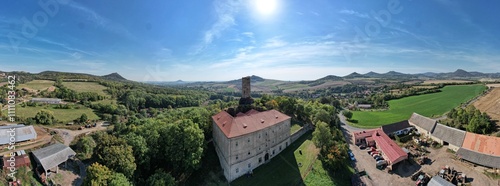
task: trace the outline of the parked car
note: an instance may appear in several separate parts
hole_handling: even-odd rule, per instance
[[[361,144],[360,146],[359,144],[359,148],[362,150],[366,148],[366,145],[365,144]]]
[[[378,166],[382,165],[386,165],[388,163],[384,160],[380,160],[376,162],[377,167]]]
[[[384,158],[380,156],[374,159],[377,161],[384,160]]]
[[[348,151],[349,156],[352,161],[355,161],[356,160],[353,153],[350,151]]]

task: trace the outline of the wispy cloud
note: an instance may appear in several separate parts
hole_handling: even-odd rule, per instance
[[[344,10],[340,10],[339,13],[342,14],[352,15],[362,18],[370,18],[370,16],[369,15],[364,13],[360,13],[356,11],[347,9],[342,9]]]
[[[264,48],[273,48],[282,47],[288,44],[286,41],[282,40],[278,37],[274,37],[272,38],[267,40],[265,44],[261,47]]]
[[[217,19],[213,25],[206,31],[203,34],[202,42],[195,46],[193,54],[197,54],[204,50],[209,45],[215,40],[213,39],[219,38],[222,32],[232,26],[236,24],[234,16],[238,13],[240,4],[239,0],[216,0],[214,3],[214,7]]]
[[[99,55],[98,53],[90,51],[86,51],[72,47],[66,44],[55,41],[47,38],[41,37],[37,37],[33,40],[44,43],[61,47],[71,52],[76,52],[84,54],[91,56],[95,56]]]
[[[80,11],[81,15],[82,16],[91,21],[103,29],[109,32],[120,35],[126,38],[131,40],[136,41],[137,39],[129,30],[122,25],[100,15],[100,14],[93,10],[77,2],[73,1],[67,5],[70,7]]]

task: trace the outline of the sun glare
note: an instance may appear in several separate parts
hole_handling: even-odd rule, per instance
[[[254,0],[254,6],[257,12],[262,15],[270,15],[274,13],[276,11],[278,4],[277,0]]]

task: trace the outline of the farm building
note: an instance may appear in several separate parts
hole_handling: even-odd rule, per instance
[[[373,130],[359,132],[356,132],[353,134],[356,144],[361,144],[366,143],[367,146],[376,146],[382,150],[382,155],[386,161],[387,160],[389,164],[394,165],[408,158],[408,154],[402,150],[402,148],[397,145],[382,129],[377,129]]]
[[[408,121],[410,125],[415,126],[418,131],[426,136],[430,136],[434,129],[437,123],[437,121],[423,116],[416,113],[413,113],[409,120]]]
[[[212,117],[213,123],[213,141],[224,175],[229,182],[245,174],[250,173],[259,166],[270,160],[291,144],[290,132],[291,126],[291,117],[275,110],[260,112],[252,109],[244,113],[239,113],[234,116],[225,111],[222,111]],[[250,82],[244,78],[243,81],[243,97],[250,98]]]
[[[465,135],[466,137],[466,132],[458,129],[443,125],[438,123],[432,133],[430,137],[435,141],[436,141],[442,145],[448,145],[448,148],[454,150],[452,151],[457,151],[462,145],[464,141]]]
[[[433,177],[432,178],[427,185],[428,186],[455,186],[455,185],[449,182],[443,178],[437,175]]]
[[[373,141],[373,137],[372,139],[371,137],[376,130],[364,130],[366,131],[355,132],[353,133],[354,139],[354,141],[356,145],[362,144],[364,143],[368,143],[368,139],[369,140]],[[367,146],[371,146],[373,145],[369,145],[367,144]]]
[[[9,168],[14,167],[17,169],[18,168],[25,166],[25,167],[29,167],[31,164],[29,156],[24,152],[26,151],[22,150],[14,153],[16,155],[12,156],[9,156],[7,155],[3,157],[3,170],[9,170]]]
[[[12,141],[16,142],[20,142],[24,141],[33,140],[37,138],[37,134],[33,126],[15,125],[6,125],[8,126],[4,126],[0,127],[0,145],[3,145],[8,144]],[[14,138],[11,137],[14,136]]]
[[[56,168],[56,174],[58,171],[58,165],[59,165],[67,161],[68,159],[76,154],[71,148],[63,144],[59,143],[55,143],[47,147],[36,150],[32,152],[35,160],[37,162],[38,166],[39,167],[43,168],[44,171],[46,176],[48,171],[54,168]]]
[[[500,169],[500,148],[498,148],[500,145],[500,137],[489,136],[471,133],[467,132],[462,146],[457,152],[457,157],[468,161],[474,163],[487,167],[498,168]]]
[[[413,128],[414,127],[409,124],[408,120],[405,120],[403,121],[387,125],[382,126],[381,128],[386,135],[390,136],[405,134],[408,134]]]
[[[394,165],[404,160],[408,159],[408,154],[401,149],[403,148],[400,147],[381,130],[379,129],[372,136],[375,142],[377,147],[382,150],[384,159],[386,159],[390,165]]]
[[[31,101],[32,102],[40,103],[55,104],[61,104],[61,99],[55,98],[32,98]]]

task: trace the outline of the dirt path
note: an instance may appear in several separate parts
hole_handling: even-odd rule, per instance
[[[93,128],[86,128],[82,130],[74,130],[62,129],[46,127],[44,127],[55,131],[63,138],[64,142],[65,145],[69,146],[76,136],[87,133],[90,133],[98,131],[106,130],[107,128],[102,126],[102,123],[97,123],[97,126]]]

